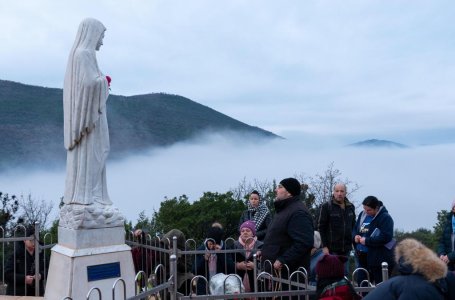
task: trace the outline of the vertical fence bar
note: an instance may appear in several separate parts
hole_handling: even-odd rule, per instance
[[[388,263],[386,262],[382,262],[381,266],[382,268],[382,281],[385,281],[389,279],[388,276]]]
[[[40,261],[39,257],[40,253],[39,236],[40,224],[39,222],[35,222],[34,227],[34,241],[33,239],[35,249],[34,253],[35,257],[35,296],[39,296],[40,286],[41,281],[40,283],[41,276],[44,276],[44,274],[40,274]]]
[[[254,262],[253,277],[256,278],[257,278],[257,271],[258,265],[257,258],[257,254],[255,254],[257,253],[253,254],[253,264]],[[254,280],[254,292],[257,292],[258,290],[258,284],[257,280]]]
[[[177,288],[177,255],[179,250],[177,248],[177,238],[178,237],[174,236],[172,242],[172,253],[170,256],[170,278],[169,278],[172,282],[172,287],[171,285],[172,293],[170,293],[170,300],[176,300]]]
[[[2,281],[3,287],[1,288],[5,287],[5,254],[5,242],[2,242]],[[5,232],[3,227],[0,227],[1,231],[1,238],[4,238],[5,236]]]

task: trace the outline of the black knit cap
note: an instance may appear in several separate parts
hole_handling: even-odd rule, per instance
[[[300,195],[301,191],[301,185],[299,181],[297,179],[293,178],[285,178],[279,183],[293,196],[295,196]]]

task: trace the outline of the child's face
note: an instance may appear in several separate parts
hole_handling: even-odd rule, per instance
[[[210,250],[215,250],[215,248],[216,244],[212,241],[208,240],[210,241],[207,241],[207,248]]]

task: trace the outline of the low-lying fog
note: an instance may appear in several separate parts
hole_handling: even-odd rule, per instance
[[[363,149],[332,145],[326,149],[321,149],[303,140],[277,140],[266,142],[249,142],[234,140],[212,135],[208,138],[194,143],[179,144],[165,149],[154,150],[139,156],[132,156],[120,161],[109,161],[107,168],[108,188],[112,201],[134,225],[139,214],[143,209],[149,217],[154,209],[159,210],[160,202],[166,197],[171,198],[186,194],[191,201],[197,200],[206,191],[223,193],[237,186],[245,178],[247,182],[280,179],[298,174],[311,176],[324,172],[330,163],[334,161],[334,167],[342,172],[342,178],[347,178],[360,185],[360,189],[350,197],[361,210],[360,204],[365,196],[374,195],[384,202],[395,222],[395,228],[411,231],[422,227],[431,229],[436,222],[437,212],[443,209],[448,210],[455,195],[453,183],[455,166],[455,144],[432,146],[424,146],[402,149]],[[62,166],[62,171],[48,171],[45,166],[40,170],[30,170],[25,171],[12,170],[0,174],[0,192],[18,195],[31,193],[33,198],[55,201],[55,218],[57,214],[58,201],[64,192],[65,173]]]

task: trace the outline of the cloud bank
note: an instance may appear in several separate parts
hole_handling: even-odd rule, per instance
[[[360,189],[352,195],[352,199],[361,211],[361,202],[367,195],[374,195],[384,202],[395,222],[395,228],[411,231],[422,227],[431,229],[436,222],[437,211],[448,209],[455,196],[452,185],[453,173],[455,162],[453,158],[455,144],[435,146],[425,146],[403,149],[359,149],[335,145],[320,147],[311,146],[303,139],[246,142],[242,139],[228,139],[220,135],[212,135],[193,143],[183,143],[167,148],[157,149],[118,161],[110,161],[107,167],[108,189],[113,202],[129,220],[135,223],[140,212],[144,210],[149,217],[154,210],[158,210],[165,197],[171,198],[186,194],[192,202],[198,199],[207,191],[223,193],[237,186],[243,179],[252,182],[256,179],[262,181],[280,180],[286,177],[297,175],[305,175],[312,176],[323,172],[332,161],[343,176],[360,185]],[[42,169],[23,171],[12,171],[0,174],[0,191],[18,195],[30,193],[36,198],[55,201],[55,208],[64,192],[65,171],[46,171],[44,166]]]

